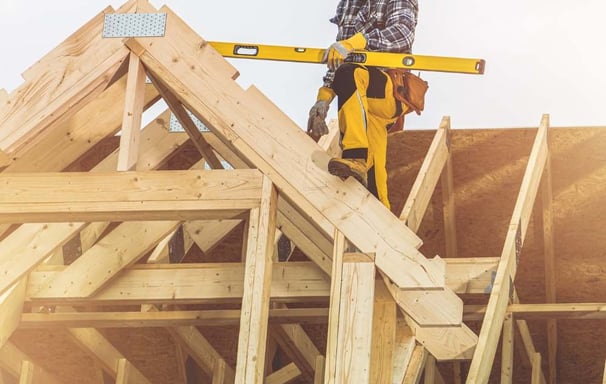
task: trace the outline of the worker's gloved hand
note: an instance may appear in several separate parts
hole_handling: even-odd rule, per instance
[[[335,95],[333,90],[327,87],[321,87],[318,92],[317,100],[310,110],[308,119],[307,130],[308,135],[312,137],[317,142],[321,136],[328,134],[328,128],[326,123],[326,119],[330,104]]]
[[[330,70],[336,70],[337,67],[343,63],[343,62],[352,51],[365,49],[367,42],[363,34],[360,32],[347,39],[339,41],[334,43],[326,50],[323,61],[327,62],[328,66]]]
[[[325,121],[329,107],[329,102],[322,100],[318,100],[313,106],[310,110],[309,114],[307,132],[309,136],[310,136],[317,142],[322,135],[328,134],[328,129],[327,125]]]

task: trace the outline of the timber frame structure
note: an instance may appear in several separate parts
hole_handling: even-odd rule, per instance
[[[525,143],[514,147],[528,152],[515,162],[520,172],[504,176],[513,187],[505,223],[494,215],[504,232],[494,236],[501,254],[469,250],[460,224],[456,186],[458,180],[451,149],[456,138],[497,132],[451,131],[447,116],[435,132],[397,134],[392,140],[422,140],[415,168],[408,172],[409,190],[393,214],[354,180],[340,180],[324,171],[329,158],[339,152],[336,128],[317,144],[256,88],[242,89],[235,81],[238,71],[165,5],[158,10],[146,1],[130,0],[117,10],[108,7],[22,74],[25,82],[11,93],[0,90],[0,383],[114,382],[119,383],[205,382],[220,383],[417,383],[556,382],[556,376],[572,377],[558,368],[558,321],[579,323],[604,320],[605,300],[558,302],[551,159],[554,133],[545,114],[537,129],[511,130]],[[166,13],[166,33],[161,37],[102,38],[104,15],[114,13]],[[524,272],[528,228],[534,229],[531,242],[544,262],[544,295],[532,304],[522,304],[519,297],[534,297],[516,288],[516,276]],[[592,379],[603,377],[605,347],[594,347],[595,354],[582,369]],[[142,128],[142,114],[161,98],[170,108]],[[604,260],[594,274],[593,292],[604,299]],[[171,115],[179,121],[185,133],[168,132]],[[539,348],[533,341],[532,327],[543,329]],[[192,116],[204,123],[210,131],[200,133]],[[606,333],[597,326],[593,336],[605,342]],[[592,138],[605,137],[602,129],[594,128]],[[514,354],[516,336],[524,347]]]

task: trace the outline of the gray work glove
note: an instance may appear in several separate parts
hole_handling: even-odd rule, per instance
[[[310,110],[309,115],[307,127],[307,133],[317,142],[321,136],[328,134],[328,128],[326,123],[327,111],[328,113],[330,102],[323,100],[318,100]]]

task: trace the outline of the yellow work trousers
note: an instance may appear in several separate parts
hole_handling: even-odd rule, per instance
[[[355,64],[345,63],[337,69],[332,87],[338,97],[338,119],[341,136],[341,144],[343,151],[342,158],[359,159],[366,159],[368,174],[368,188],[386,207],[390,208],[387,186],[386,158],[387,154],[387,134],[389,128],[407,107],[396,100],[393,95],[393,85],[389,76],[379,69]]]

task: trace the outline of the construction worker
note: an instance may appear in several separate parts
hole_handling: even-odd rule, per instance
[[[334,158],[329,161],[328,170],[331,174],[344,178],[351,176],[357,179],[387,207],[390,208],[387,190],[387,173],[386,168],[387,134],[390,126],[408,107],[396,100],[393,94],[393,83],[384,69],[343,62],[348,55],[355,50],[410,53],[414,38],[418,8],[417,0],[340,0],[337,7],[336,14],[330,21],[338,26],[337,41],[326,50],[325,58],[328,66],[323,85],[318,91],[317,100],[309,112],[308,133],[316,140],[329,132],[325,120],[332,100],[337,96],[339,129],[341,136],[342,158]]]

